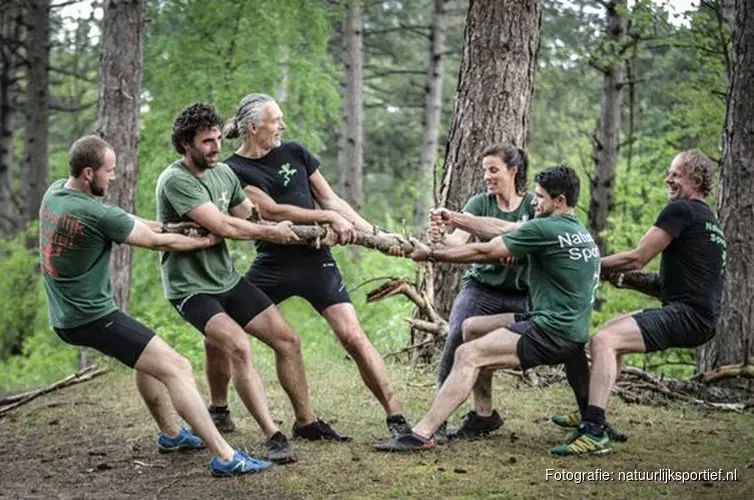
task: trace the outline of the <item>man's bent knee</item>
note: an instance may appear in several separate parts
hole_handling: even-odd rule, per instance
[[[458,368],[467,366],[473,364],[473,360],[476,353],[476,348],[472,345],[467,343],[462,345],[456,350],[454,360],[453,368]]]
[[[482,317],[471,317],[464,320],[462,324],[462,335],[464,342],[468,342],[486,334],[487,332],[482,330],[483,322]]]
[[[590,344],[590,351],[594,354],[605,351],[611,352],[618,356],[629,353],[644,351],[644,342],[641,332],[632,318],[627,318],[602,328],[592,338]],[[629,321],[634,324],[627,323]]]

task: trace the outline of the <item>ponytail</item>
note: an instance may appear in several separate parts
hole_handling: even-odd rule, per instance
[[[238,122],[236,116],[226,123],[223,127],[222,133],[224,138],[229,139],[233,139],[237,138],[241,136],[241,132],[239,128]]]
[[[515,184],[516,190],[519,195],[525,194],[527,190],[528,178],[528,165],[529,161],[527,151],[521,148],[516,148],[520,159],[515,177]]]

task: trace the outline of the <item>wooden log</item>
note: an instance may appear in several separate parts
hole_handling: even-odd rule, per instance
[[[356,231],[356,237],[353,244],[387,253],[392,247],[399,246],[407,255],[413,251],[414,246],[407,237],[397,234],[386,232],[375,227],[374,233]],[[289,244],[307,245],[315,247],[326,246],[333,246],[336,242],[336,238],[332,230],[328,226],[308,225],[292,225],[291,230],[299,237],[300,241]],[[186,222],[178,224],[169,224],[164,227],[164,232],[186,234],[190,231],[194,231],[200,234],[206,234],[206,229],[194,223]],[[275,225],[275,222],[261,221],[257,224],[266,225]]]
[[[93,366],[74,374],[68,376],[56,382],[45,388],[34,391],[28,391],[23,398],[1,408],[0,409],[0,417],[17,408],[28,403],[33,400],[45,394],[73,385],[88,381],[111,371],[109,368],[97,369]]]
[[[634,290],[654,298],[661,299],[661,290],[657,282],[656,274],[637,271],[629,271],[621,273],[604,273],[601,279],[610,283],[617,288],[625,289],[626,288]]]
[[[720,380],[739,377],[754,378],[754,365],[726,365],[714,370],[706,372],[701,376],[701,382],[707,384],[716,382]]]

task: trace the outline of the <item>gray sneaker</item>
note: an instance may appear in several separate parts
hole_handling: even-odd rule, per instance
[[[386,419],[389,432],[390,436],[394,438],[402,434],[407,434],[411,433],[411,426],[407,422],[403,416],[399,414],[389,417]]]
[[[213,422],[218,430],[223,433],[230,433],[235,431],[236,426],[230,415],[230,411],[228,407],[219,407],[211,404],[208,409]]]
[[[296,460],[292,452],[288,439],[282,432],[278,431],[266,440],[265,444],[268,451],[268,460],[277,464],[287,464],[294,463]]]

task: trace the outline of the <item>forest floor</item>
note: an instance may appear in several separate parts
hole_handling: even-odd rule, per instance
[[[364,388],[352,363],[344,359],[309,360],[308,369],[312,396],[319,415],[333,423],[335,428],[354,437],[350,443],[292,441],[298,462],[255,475],[229,479],[212,479],[207,466],[210,455],[204,451],[170,455],[159,455],[155,443],[156,430],[135,391],[128,371],[120,369],[95,380],[43,396],[0,419],[0,498],[152,499],[233,498],[602,498],[754,498],[754,414],[702,410],[687,404],[674,403],[663,407],[624,404],[615,396],[608,415],[615,426],[629,434],[630,442],[615,444],[613,452],[599,457],[553,458],[546,451],[567,435],[548,421],[549,414],[572,409],[572,396],[564,384],[545,389],[530,388],[510,375],[496,375],[494,398],[506,421],[502,429],[485,440],[453,442],[443,449],[407,455],[373,453],[370,444],[387,436],[382,412]],[[433,392],[431,371],[415,371],[395,363],[388,366],[407,418],[415,422],[430,405]],[[736,472],[736,481],[651,482],[622,480],[619,472],[651,472],[665,469],[682,472],[706,470]],[[248,449],[251,454],[264,455],[263,436],[234,393],[230,401],[239,430],[227,436],[231,445]],[[272,378],[274,370],[268,358],[261,366],[273,414],[288,435],[293,415],[282,391]],[[546,477],[547,468],[555,473],[601,471],[611,474],[608,481],[559,481]],[[464,405],[450,422],[454,427],[468,407]]]

